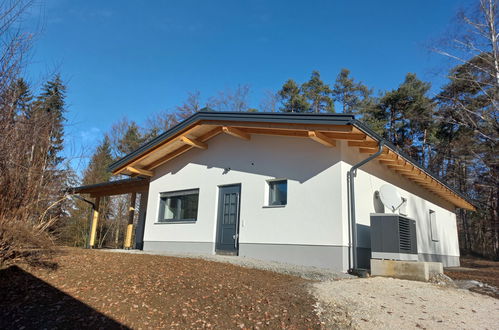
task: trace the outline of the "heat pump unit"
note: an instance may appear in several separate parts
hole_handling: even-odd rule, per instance
[[[370,215],[371,247],[371,256],[375,259],[407,260],[418,261],[417,247],[416,223],[413,219],[397,214],[374,213]]]

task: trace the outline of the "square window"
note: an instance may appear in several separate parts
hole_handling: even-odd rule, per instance
[[[196,221],[197,217],[199,194],[199,188],[194,190],[190,190],[173,192],[163,193],[160,194],[160,206],[158,222],[192,221]]]
[[[286,205],[287,203],[287,180],[274,180],[268,182],[269,188],[269,205],[272,206]]]

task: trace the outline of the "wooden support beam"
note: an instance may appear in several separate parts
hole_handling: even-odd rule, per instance
[[[192,146],[188,145],[184,145],[178,149],[154,161],[146,166],[147,170],[151,170],[186,152],[192,148]],[[217,127],[201,136],[196,140],[203,142],[204,142],[223,132],[221,127]]]
[[[100,197],[96,197],[93,208],[92,217],[91,230],[90,234],[89,247],[92,248],[95,246],[97,230],[98,221],[99,219],[99,215]]]
[[[378,142],[376,141],[369,141],[365,140],[367,141],[348,141],[348,146],[353,147],[374,148],[377,148],[378,146]]]
[[[325,146],[330,147],[334,147],[336,146],[336,142],[332,139],[328,137],[322,133],[318,131],[309,131],[308,134],[309,137],[313,140]]]
[[[350,133],[330,132],[323,132],[323,134],[329,138],[336,140],[358,141],[365,141],[367,136],[363,133]]]
[[[144,169],[137,168],[135,167],[129,166],[125,169],[134,174],[147,176],[150,177],[151,177],[155,174],[153,173],[155,172]]]
[[[131,245],[132,240],[133,228],[133,224],[135,212],[136,198],[136,193],[132,193],[130,197],[130,201],[128,215],[128,221],[126,233],[125,237],[124,248],[126,249],[130,249],[132,244]]]
[[[224,133],[228,134],[241,139],[250,141],[249,140],[251,139],[251,135],[237,128],[224,126],[222,129]]]
[[[190,145],[190,146],[205,150],[208,149],[208,145],[206,143],[193,139],[191,139],[185,136],[181,136],[183,137],[180,137],[180,141],[184,143],[185,144]]]

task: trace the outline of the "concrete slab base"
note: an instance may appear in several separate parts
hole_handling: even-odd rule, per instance
[[[403,261],[393,260],[371,259],[371,276],[379,276],[421,281],[428,281],[433,273],[443,273],[443,267],[442,263],[438,262]]]

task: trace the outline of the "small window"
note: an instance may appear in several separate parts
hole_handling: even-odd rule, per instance
[[[437,226],[436,219],[436,215],[435,211],[431,210],[429,212],[430,226],[431,241],[437,241],[439,240]]]
[[[178,191],[176,192],[160,193],[160,206],[158,222],[194,221],[196,221],[197,217],[199,194],[199,189],[193,189],[195,190]]]
[[[272,206],[286,205],[287,203],[287,180],[274,180],[268,182],[269,188],[269,205]]]

